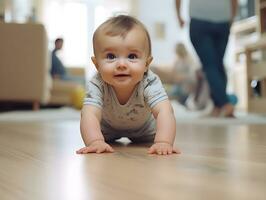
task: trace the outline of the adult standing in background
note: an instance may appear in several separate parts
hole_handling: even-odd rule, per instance
[[[237,12],[238,2],[237,0],[221,0],[217,1],[211,0],[190,0],[189,8],[191,21],[190,22],[190,39],[200,60],[210,87],[211,97],[214,104],[214,108],[211,114],[212,116],[221,117],[232,117],[234,112],[234,106],[229,101],[226,93],[227,81],[227,77],[223,61],[225,51],[228,41],[231,25]],[[183,27],[185,23],[180,12],[181,0],[176,0],[176,7],[178,19],[180,26]]]

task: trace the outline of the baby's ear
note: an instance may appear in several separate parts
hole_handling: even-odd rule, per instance
[[[147,69],[148,68],[153,59],[152,55],[151,57],[150,55],[147,59],[146,64]]]
[[[97,70],[98,70],[98,66],[97,61],[94,55],[93,57],[92,55],[91,59]]]

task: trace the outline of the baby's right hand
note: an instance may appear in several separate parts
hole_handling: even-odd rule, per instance
[[[114,152],[113,148],[108,144],[105,141],[101,140],[97,140],[93,142],[88,146],[82,148],[75,152],[78,154],[96,153],[113,152]]]

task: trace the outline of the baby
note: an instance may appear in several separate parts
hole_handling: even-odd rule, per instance
[[[106,21],[97,28],[93,36],[93,42],[94,54],[92,60],[98,72],[89,82],[87,92],[81,114],[81,120],[80,125],[81,133],[85,146],[77,151],[78,154],[112,152],[114,152],[113,148],[108,144],[122,137],[128,137],[132,142],[141,143],[153,143],[147,152],[153,154],[166,155],[174,153],[179,153],[181,152],[173,147],[176,131],[176,123],[172,107],[166,93],[158,76],[148,69],[152,60],[150,36],[142,23],[133,17],[125,15],[119,15]]]

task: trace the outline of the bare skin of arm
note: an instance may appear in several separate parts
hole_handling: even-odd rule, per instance
[[[104,141],[104,138],[100,128],[101,114],[101,109],[97,107],[90,105],[84,105],[82,109],[81,114],[80,129],[83,141],[84,141],[85,147],[82,148],[77,151],[76,152],[76,153],[81,154],[93,153],[114,152],[113,148],[108,144]]]
[[[180,10],[181,8],[181,0],[176,0],[176,10],[179,24],[181,28],[184,26],[185,22],[182,17],[181,14]]]
[[[153,114],[156,119],[157,123],[157,132],[155,138],[154,144],[149,148],[148,153],[152,154],[165,155],[176,153],[180,153],[180,151],[172,146],[175,138],[176,127],[174,115],[173,110],[168,99],[157,104],[152,110]],[[81,115],[80,129],[83,140],[86,146],[80,149],[76,153],[80,154],[95,153],[114,152],[113,148],[108,144],[104,140],[100,127],[101,113],[101,109],[89,105],[85,105],[82,110]]]
[[[238,0],[231,0],[231,25],[237,13],[238,5]]]
[[[174,139],[175,141],[176,129],[176,123],[173,110],[169,100],[164,100],[156,105],[152,110],[152,112],[156,120],[156,134],[154,144],[149,148],[148,153],[153,154],[166,155],[174,153],[180,153],[180,150],[177,149],[173,147]]]

